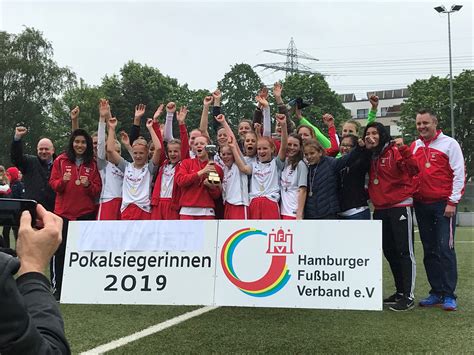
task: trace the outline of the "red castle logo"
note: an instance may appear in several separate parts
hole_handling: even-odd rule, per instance
[[[273,228],[271,233],[269,233],[268,244],[268,249],[266,253],[269,254],[280,255],[293,254],[293,235],[289,229],[286,234],[281,227],[275,234],[275,230]]]

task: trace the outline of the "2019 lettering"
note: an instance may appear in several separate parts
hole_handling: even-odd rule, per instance
[[[154,285],[150,285],[150,275],[143,275],[137,282],[137,278],[133,275],[125,275],[120,279],[115,275],[106,275],[106,279],[110,280],[108,285],[104,289],[104,291],[122,291],[129,292],[134,290],[138,287],[141,287],[139,291],[162,291],[166,287],[167,279],[165,275],[159,275],[155,278]]]

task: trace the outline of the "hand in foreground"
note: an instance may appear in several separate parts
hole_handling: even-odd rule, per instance
[[[38,272],[43,274],[51,258],[61,243],[63,222],[61,218],[48,211],[38,203],[36,211],[39,224],[45,226],[40,230],[36,230],[31,227],[31,216],[28,211],[24,211],[21,216],[17,245],[17,253],[21,263],[18,275],[19,276],[28,272]]]

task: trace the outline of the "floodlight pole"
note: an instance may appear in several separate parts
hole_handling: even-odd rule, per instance
[[[447,13],[448,17],[448,34],[449,56],[449,64],[450,74],[449,78],[450,88],[450,104],[451,126],[451,132],[452,138],[455,138],[454,114],[453,86],[452,63],[451,37],[450,22],[450,14],[459,11],[462,7],[462,5],[452,5],[451,9],[447,10],[444,6],[435,7],[435,10],[439,13]]]
[[[455,134],[454,117],[454,113],[453,92],[453,85],[452,64],[452,59],[451,44],[451,40],[450,19],[450,15],[452,11],[448,11],[450,12],[447,12],[448,16],[448,33],[449,53],[449,57],[450,79],[450,104],[451,126],[451,134],[453,139],[455,139]]]

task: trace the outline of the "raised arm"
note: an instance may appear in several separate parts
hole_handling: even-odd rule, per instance
[[[108,101],[104,99],[100,99],[99,104],[99,117],[98,132],[97,155],[99,168],[101,168],[100,161],[105,161],[106,159],[105,134],[107,120],[111,117],[110,111],[110,107]]]
[[[284,114],[288,117],[289,117],[288,110],[282,99],[282,93],[283,87],[281,83],[277,81],[274,85],[273,90],[274,97],[278,107],[278,113]]]
[[[151,161],[155,166],[159,166],[160,160],[160,156],[162,149],[162,147],[161,142],[156,133],[153,127],[153,123],[155,122],[151,118],[147,120],[146,126],[149,132],[155,148]]]
[[[173,102],[169,102],[166,106],[166,116],[164,130],[163,138],[165,142],[169,142],[170,140],[174,139],[173,135],[173,131],[172,127],[174,115],[176,111],[176,104]],[[163,109],[163,104],[159,106]],[[155,114],[153,118],[157,117],[155,112]]]
[[[339,140],[337,135],[335,126],[334,121],[334,117],[330,114],[327,113],[323,115],[323,121],[326,125],[327,126],[331,144],[330,148],[325,149],[328,156],[334,156],[338,155],[339,151]]]
[[[276,117],[276,120],[280,123],[281,127],[281,143],[278,154],[279,159],[284,162],[286,159],[286,153],[288,141],[288,133],[287,126],[286,115],[277,113],[275,117]]]
[[[189,158],[189,153],[190,149],[189,144],[189,138],[187,133],[187,129],[185,123],[185,121],[188,111],[186,106],[182,106],[176,116],[179,127],[181,146],[181,160],[183,160]]]
[[[24,174],[27,169],[27,158],[23,152],[23,146],[22,139],[28,132],[27,128],[22,126],[15,127],[15,133],[13,141],[11,147],[11,160],[12,164],[20,169]]]
[[[252,173],[252,168],[244,162],[241,151],[236,143],[236,142],[235,138],[229,136],[228,140],[228,144],[232,151],[234,158],[235,163],[241,172],[246,174],[247,175],[251,175]]]
[[[117,124],[117,118],[113,117],[109,119],[108,126],[108,135],[107,142],[106,147],[107,145],[107,151],[109,159],[110,162],[116,165],[118,165],[122,160],[123,159],[117,151],[115,151],[115,141],[116,137],[115,132]]]
[[[374,95],[371,95],[369,99],[369,101],[371,104],[371,108],[369,111],[367,119],[367,124],[374,122],[376,120],[376,116],[379,102],[379,100],[378,96]]]
[[[135,112],[134,117],[133,124],[131,128],[129,137],[130,139],[130,144],[133,145],[133,143],[140,135],[140,127],[141,119],[144,114],[146,109],[146,105],[142,104],[140,104],[135,106]]]
[[[315,134],[316,139],[318,140],[325,149],[330,148],[331,144],[330,140],[319,130],[319,128],[312,124],[310,121],[303,117],[300,109],[296,108],[295,111],[296,116],[300,125],[304,125],[308,126],[312,128]]]
[[[213,96],[206,96],[204,99],[203,104],[203,108],[201,116],[200,124],[199,128],[204,133],[201,133],[209,138],[208,127],[208,122],[209,108],[213,101]]]
[[[79,116],[80,110],[79,106],[77,106],[71,110],[70,115],[72,127],[72,131],[73,131],[79,128]]]
[[[125,131],[121,131],[119,132],[120,140],[121,144],[122,144],[129,154],[132,159],[133,157],[132,148],[130,144],[130,140],[128,135]]]
[[[270,109],[269,104],[266,98],[263,97],[258,95],[256,99],[259,105],[263,115],[263,136],[270,137],[271,135],[271,124]]]
[[[212,93],[213,99],[212,117],[216,117],[222,113],[221,110],[221,99],[222,95],[220,90],[218,89],[217,89]],[[218,123],[218,122],[214,120],[213,121],[213,128],[216,133],[219,128]]]

